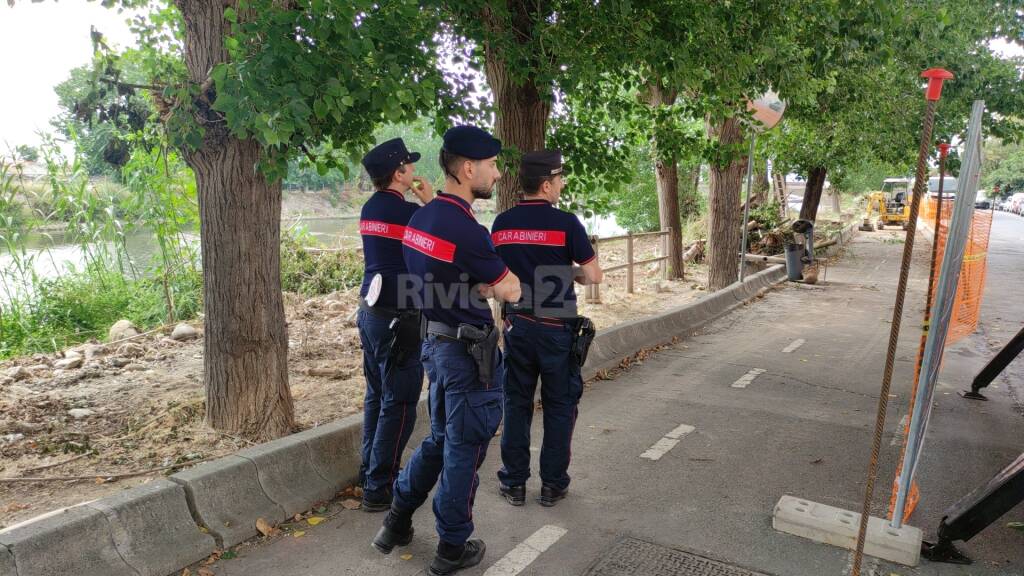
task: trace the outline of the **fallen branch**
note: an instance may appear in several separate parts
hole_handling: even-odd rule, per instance
[[[75,476],[49,477],[16,477],[0,478],[0,483],[52,482],[65,481],[65,482],[76,481],[90,481],[98,479],[109,481],[120,479],[147,475],[171,469],[194,465],[211,460],[213,458],[204,458],[202,459],[185,462],[143,470],[125,473],[110,474],[98,473],[89,475]]]
[[[95,455],[96,451],[89,451],[63,461],[40,466],[29,468],[23,471],[24,473],[35,472],[58,467],[78,460],[88,456]]]

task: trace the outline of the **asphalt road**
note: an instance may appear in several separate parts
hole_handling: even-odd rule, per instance
[[[511,508],[496,494],[499,451],[495,440],[485,462],[475,510],[477,533],[489,546],[482,565],[459,574],[582,576],[603,553],[627,536],[779,576],[823,576],[849,573],[850,552],[773,531],[770,514],[780,495],[789,494],[853,510],[860,510],[902,247],[902,232],[861,233],[818,286],[787,285],[682,340],[615,379],[591,384],[583,400],[573,449],[571,497],[549,510],[534,503],[540,481],[532,478],[525,508]],[[932,536],[945,508],[997,472],[1024,449],[1024,359],[1020,359],[992,386],[988,403],[969,402],[956,395],[992,354],[1024,324],[1020,287],[1024,285],[1024,218],[996,212],[989,255],[988,277],[979,332],[949,348],[936,394],[936,406],[920,469],[921,504],[911,523]],[[385,557],[368,546],[382,516],[346,510],[298,538],[286,537],[239,548],[237,558],[215,564],[218,575],[423,575],[437,543],[429,504],[416,514],[414,543]],[[905,413],[921,325],[928,245],[922,241],[917,249],[899,349],[874,514],[884,515],[900,440],[897,423]],[[868,560],[864,574],[1008,576],[1024,575],[1024,534],[1005,527],[1006,522],[1024,520],[1024,507],[1018,507],[961,548],[979,562],[969,568],[925,563],[914,569]],[[694,429],[656,461],[640,456],[683,423]],[[763,370],[744,385],[734,385],[753,369]]]

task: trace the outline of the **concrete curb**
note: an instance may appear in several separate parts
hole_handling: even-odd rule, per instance
[[[236,545],[257,534],[256,523],[260,517],[273,525],[281,522],[287,518],[283,508],[267,495],[260,483],[256,465],[252,460],[230,455],[170,476],[170,480],[183,486],[193,519],[201,526],[207,528],[217,541],[218,546],[225,548]]]
[[[0,544],[0,575],[4,576],[17,574],[13,556],[10,551],[6,546],[7,545]]]
[[[33,521],[16,525],[0,532],[0,543],[12,553],[15,565],[13,575],[22,576],[140,576],[120,554],[115,546],[109,521],[103,513],[87,505],[78,505],[47,514]]]
[[[160,576],[176,572],[210,554],[215,546],[229,548],[257,535],[256,522],[259,517],[274,525],[331,497],[342,488],[357,481],[361,458],[362,414],[358,414],[212,461],[99,501],[60,510],[0,531],[0,576]],[[673,336],[688,334],[734,309],[785,278],[784,266],[776,265],[700,299],[655,316],[628,322],[598,333],[583,371],[584,379],[613,366],[640,349],[670,341]],[[408,450],[414,450],[429,432],[428,391],[424,391],[417,405],[417,420]],[[828,248],[825,255],[834,255],[856,232],[853,223],[838,234],[838,243]]]
[[[103,513],[108,520],[115,549],[128,565],[132,567],[141,576],[164,576],[209,556],[216,547],[215,538],[201,532],[190,514],[184,490],[180,485],[165,479],[159,479],[154,481],[86,505]]]

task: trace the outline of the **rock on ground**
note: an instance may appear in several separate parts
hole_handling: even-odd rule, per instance
[[[108,341],[114,341],[138,335],[139,333],[138,329],[131,321],[124,319],[117,321],[109,330],[108,335]]]

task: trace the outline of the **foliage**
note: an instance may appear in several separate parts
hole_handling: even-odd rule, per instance
[[[100,60],[93,65],[85,65],[72,69],[68,78],[55,87],[60,112],[50,123],[66,137],[75,141],[84,166],[91,175],[103,174],[117,176],[131,155],[130,139],[145,128],[154,112],[153,104],[146,95],[121,82],[140,82],[144,80],[138,60],[129,54],[116,67],[109,61]]]
[[[983,186],[992,193],[995,186],[999,186],[999,197],[1005,198],[1015,193],[1024,192],[1024,144],[1018,143],[1013,144],[999,143],[986,147],[985,167],[982,176]]]
[[[353,250],[324,251],[311,249],[314,243],[300,229],[283,239],[281,249],[281,274],[283,290],[308,295],[319,295],[347,289],[361,284],[363,276],[363,264],[361,256]]]
[[[31,162],[36,162],[39,158],[39,152],[38,148],[33,146],[23,144],[15,147],[14,150],[14,155],[16,159]]]

